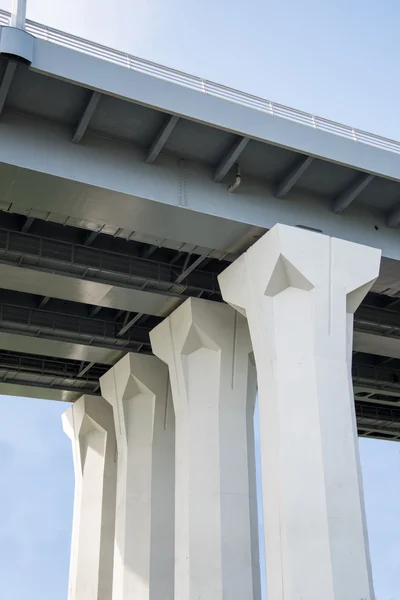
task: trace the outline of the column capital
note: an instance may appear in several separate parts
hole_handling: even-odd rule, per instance
[[[85,417],[90,429],[90,423],[93,428],[105,431],[109,430],[110,424],[110,419],[112,419],[112,409],[100,396],[83,395],[66,411],[62,415],[62,424],[64,432],[73,442],[81,432],[84,425]]]
[[[224,304],[196,298],[189,298],[168,317],[164,320],[149,333],[153,351],[165,363],[170,363],[173,358],[171,353],[189,355],[201,348],[217,351],[227,348],[232,341],[232,337],[226,334],[227,328],[231,327],[234,336],[235,320],[235,312],[229,307]],[[249,340],[249,353],[251,350],[251,345]]]
[[[224,300],[244,315],[255,297],[273,297],[290,287],[308,291],[315,290],[318,296],[338,292],[347,298],[346,312],[353,313],[373,284],[379,273],[381,254],[380,250],[295,227],[277,224],[222,273],[218,278]]]
[[[116,365],[103,375],[100,380],[102,395],[113,406],[118,444],[127,443],[130,433],[128,424],[130,420],[130,413],[133,409],[131,403],[132,399],[142,396],[154,407],[156,398],[166,398],[168,391],[168,370],[165,364],[155,356],[130,353],[122,358]]]
[[[133,398],[139,394],[154,395],[160,392],[160,386],[165,388],[165,378],[167,374],[167,368],[157,357],[142,354],[128,353],[101,377],[101,388],[103,397],[113,405],[118,399],[122,400]]]

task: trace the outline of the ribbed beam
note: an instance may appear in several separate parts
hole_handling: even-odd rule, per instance
[[[93,364],[91,374],[79,372],[80,367],[78,361],[57,359],[7,351],[0,351],[0,382],[24,385],[85,393],[98,393],[99,378],[109,369],[106,365]]]
[[[373,333],[381,334],[387,337],[394,336],[399,337],[400,329],[400,313],[394,310],[390,310],[366,305],[361,305],[359,309],[356,312],[354,318],[354,329],[357,331],[369,331]]]
[[[100,395],[98,383],[90,385],[82,385],[82,380],[72,381],[66,381],[62,378],[45,376],[40,376],[35,381],[31,381],[31,375],[21,371],[17,374],[11,371],[8,375],[4,375],[0,366],[0,394],[21,396],[20,388],[44,389],[74,393],[81,395],[87,393],[91,395]],[[76,398],[68,396],[61,398],[49,396],[49,399],[62,399],[66,401],[71,401]],[[12,386],[8,389],[4,389],[4,385]],[[13,387],[17,389],[17,393],[12,392]],[[44,398],[38,392],[37,397]],[[29,397],[35,397],[34,394],[29,394]]]
[[[20,354],[29,353],[36,356],[48,357],[50,356],[54,359],[76,360],[83,364],[82,369],[86,365],[92,363],[98,363],[106,365],[112,365],[123,356],[126,352],[125,348],[111,350],[77,343],[69,340],[56,340],[27,335],[22,332],[17,334],[12,331],[4,332],[0,330],[0,351],[12,351]]]
[[[143,315],[143,313],[138,313],[131,319],[126,321],[121,329],[117,334],[118,337],[120,337],[127,333],[127,331],[133,327],[139,320]]]
[[[13,78],[17,67],[17,63],[10,60],[7,64],[3,78],[0,85],[0,115],[2,113]]]
[[[44,309],[48,302],[49,302],[50,298],[49,296],[44,296],[41,300],[38,306],[39,309]]]
[[[94,362],[90,362],[85,365],[83,364],[81,369],[79,373],[77,375],[78,378],[81,378],[89,372],[89,371],[95,364]]]
[[[304,157],[293,166],[287,174],[277,186],[276,197],[281,198],[283,197],[291,190],[311,164],[313,160],[313,157]]]
[[[21,232],[24,233],[28,233],[34,221],[34,217],[27,217],[22,227],[21,228]]]
[[[22,371],[26,373],[60,377],[72,379],[78,379],[85,374],[81,372],[79,361],[69,360],[63,360],[47,357],[36,356],[26,353],[19,353],[7,351],[0,351],[0,368],[6,370],[17,372]],[[88,381],[97,382],[99,377],[107,371],[107,367],[103,365],[99,367],[97,364],[95,371],[92,375],[84,377]],[[95,363],[91,363],[93,367]]]
[[[389,213],[387,223],[389,228],[390,227],[395,227],[399,225],[400,221],[400,203],[398,203],[393,210]]]
[[[79,143],[83,137],[86,131],[92,117],[96,109],[98,104],[101,97],[100,93],[96,91],[93,91],[87,104],[75,129],[72,139],[72,143]]]
[[[360,387],[373,393],[381,391],[383,399],[386,397],[391,399],[396,398],[396,401],[400,401],[400,393],[399,372],[389,368],[376,366],[367,364],[357,364],[353,363],[352,368],[353,382],[355,386]]]
[[[172,115],[168,119],[153,141],[149,149],[146,157],[145,162],[152,163],[156,160],[170,136],[173,130],[179,121],[179,117]]]
[[[240,137],[231,148],[228,153],[224,156],[219,164],[216,169],[214,175],[214,182],[220,182],[230,170],[246,147],[250,140],[251,139],[244,137]]]
[[[79,315],[32,308],[17,303],[19,298],[21,302],[25,301],[23,295],[15,294],[15,304],[0,303],[0,331],[10,333],[20,334],[44,339],[69,342],[74,342],[78,344],[114,350],[135,351],[150,351],[149,334],[147,329],[142,327],[130,327],[129,333],[120,334],[118,323]]]
[[[350,206],[351,204],[372,181],[374,179],[374,175],[368,174],[364,174],[359,176],[336,198],[333,209],[335,213],[340,213]]]
[[[374,405],[360,401],[356,401],[355,405],[358,429],[361,436],[378,438],[383,439],[390,439],[398,441],[400,434],[400,407],[389,407]]]
[[[206,256],[200,256],[187,271],[182,267],[147,259],[129,254],[122,254],[98,248],[75,244],[58,238],[53,232],[53,238],[28,234],[23,232],[0,229],[0,262],[18,267],[23,266],[24,269],[39,269],[48,270],[53,274],[64,275],[78,279],[86,279],[100,283],[138,290],[150,284],[151,291],[146,292],[149,296],[153,290],[161,292],[163,296],[196,295],[201,292],[220,297],[216,276],[211,272],[202,271],[192,272],[205,260]],[[172,292],[171,284],[175,284]]]
[[[83,244],[84,246],[88,246],[96,239],[100,232],[98,231],[90,231],[87,235],[85,240]]]

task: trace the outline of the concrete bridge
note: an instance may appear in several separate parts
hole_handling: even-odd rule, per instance
[[[356,436],[398,440],[400,436],[400,143],[277,104],[89,42],[25,19],[25,2],[16,2],[12,14],[0,12],[0,393],[72,402],[63,423],[74,444],[76,496],[69,600],[251,599],[260,597],[252,419],[257,385],[259,395],[269,598],[373,599]]]

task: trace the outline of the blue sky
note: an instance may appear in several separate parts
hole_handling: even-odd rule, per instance
[[[65,600],[67,595],[68,572],[73,498],[73,471],[70,441],[61,429],[61,414],[68,408],[65,404],[40,400],[0,396],[0,475],[2,483],[0,495],[0,512],[3,516],[0,532],[0,578],[3,597],[15,600]],[[376,593],[379,600],[398,600],[400,585],[400,520],[398,516],[400,492],[400,444],[371,440],[360,440],[369,533]]]
[[[398,0],[337,0],[323,3],[317,0],[240,0],[203,0],[197,3],[180,0],[27,0],[29,18],[166,65],[180,69],[316,114],[400,140],[398,60],[400,49],[398,30],[400,7]],[[0,474],[2,482],[0,509],[3,519],[0,535],[0,579],[4,598],[15,600],[66,600],[69,546],[73,493],[72,459],[69,440],[62,432],[60,415],[68,407],[57,403],[0,397]],[[361,452],[376,593],[379,600],[400,600],[400,444],[361,440]],[[0,0],[0,7],[10,9],[11,0]]]

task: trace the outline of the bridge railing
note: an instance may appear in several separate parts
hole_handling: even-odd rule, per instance
[[[26,24],[26,30],[35,37],[117,64],[123,67],[142,72],[201,92],[216,97],[223,99],[310,127],[349,139],[353,141],[400,154],[400,142],[358,129],[279,104],[241,91],[152,62],[61,31],[27,19]],[[0,9],[0,26],[10,25],[10,14],[6,11]]]

